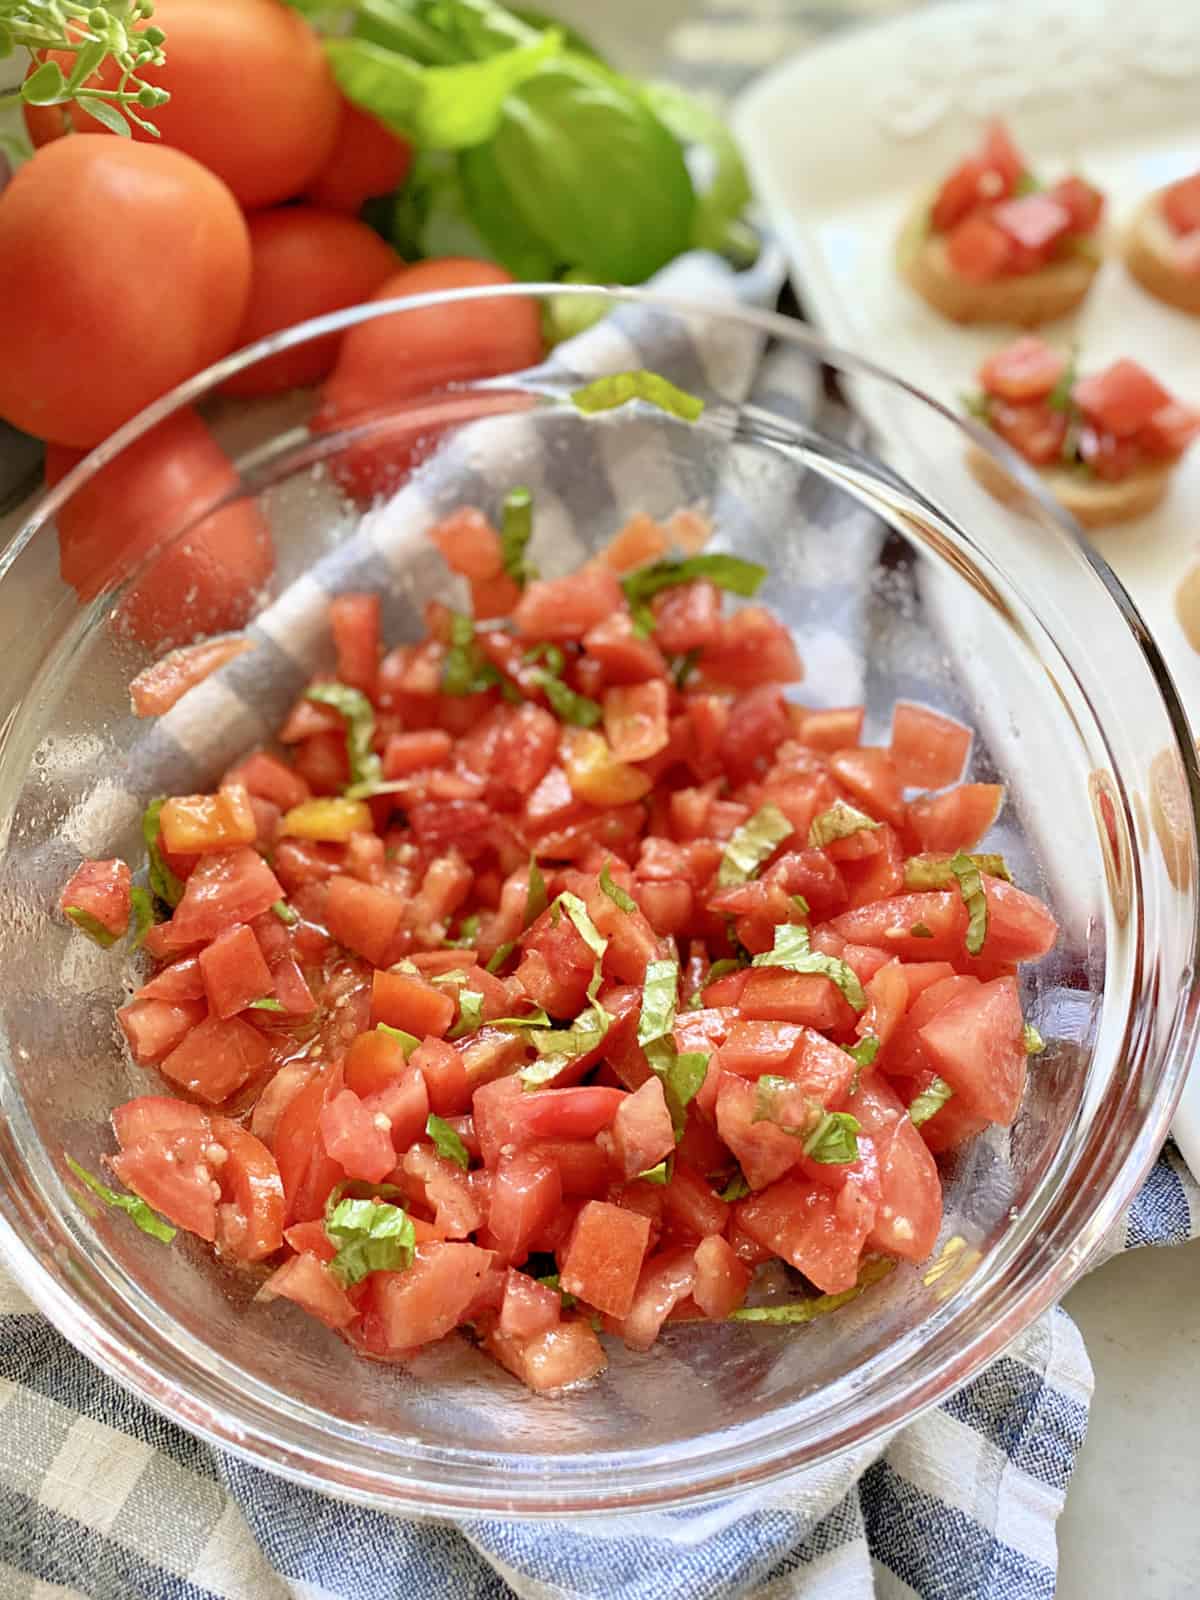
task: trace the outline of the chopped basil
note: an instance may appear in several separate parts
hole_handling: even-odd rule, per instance
[[[654,1167],[638,1174],[638,1180],[657,1185],[664,1185],[670,1180],[672,1165],[672,1157],[667,1157]]]
[[[594,727],[602,718],[602,709],[597,702],[572,690],[561,678],[554,676],[547,668],[537,668],[531,675],[532,679],[545,693],[551,709],[559,720],[570,725],[586,728]]]
[[[524,928],[528,929],[537,918],[546,910],[548,903],[548,894],[544,878],[535,855],[531,854],[530,858],[523,921]]]
[[[853,1096],[858,1090],[862,1072],[873,1064],[881,1047],[879,1039],[873,1035],[866,1035],[858,1045],[842,1047],[855,1062],[856,1068],[848,1093]]]
[[[757,593],[768,572],[764,566],[727,553],[708,553],[680,559],[664,559],[634,571],[621,579],[621,585],[631,609],[646,604],[653,596],[664,590],[697,580],[704,579],[729,592],[749,598]]]
[[[681,1137],[686,1123],[686,1108],[703,1083],[708,1069],[709,1056],[702,1052],[677,1052],[674,1035],[680,972],[678,961],[658,960],[647,965],[637,1037],[649,1065],[662,1082],[677,1138]]]
[[[932,939],[934,936],[932,931],[924,922],[918,922],[910,927],[909,932],[912,937],[924,939]]]
[[[569,398],[580,412],[589,415],[617,408],[633,400],[640,400],[687,422],[696,422],[703,412],[705,404],[700,398],[680,389],[659,374],[643,369],[609,375],[595,380],[573,391]]]
[[[376,1031],[396,1040],[401,1046],[407,1059],[419,1046],[421,1042],[418,1037],[406,1031],[381,1022],[376,1024]]]
[[[527,560],[526,553],[533,531],[533,501],[531,492],[525,487],[514,487],[505,495],[502,505],[500,531],[504,572],[521,586],[538,574]]]
[[[792,823],[775,805],[768,803],[762,807],[735,831],[726,846],[717,874],[718,887],[729,887],[750,880],[781,843],[795,831]]]
[[[935,1076],[927,1088],[912,1101],[909,1108],[909,1116],[914,1126],[919,1126],[936,1114],[953,1095],[953,1090],[942,1078]]]
[[[918,855],[907,859],[904,870],[904,885],[906,889],[921,891],[953,887],[957,880],[949,858]],[[1004,857],[994,853],[966,854],[965,859],[983,873],[1011,882],[1012,876]]]
[[[1014,188],[1015,197],[1021,197],[1041,191],[1044,186],[1034,173],[1026,169],[1018,175]]]
[[[744,960],[733,958],[721,958],[710,966],[706,981],[706,985],[730,973],[743,970],[748,963]]]
[[[821,1164],[843,1164],[858,1161],[857,1135],[861,1130],[861,1125],[855,1117],[846,1112],[826,1112],[822,1119],[804,1141],[804,1152],[809,1158]]]
[[[516,947],[515,941],[507,941],[499,946],[488,961],[485,970],[492,974],[498,973]]]
[[[148,855],[148,875],[151,890],[156,897],[172,908],[178,905],[184,893],[184,884],[165,863],[159,842],[159,817],[167,797],[161,796],[150,802],[143,816],[142,831]]]
[[[553,903],[553,912],[565,912],[595,958],[593,975],[587,989],[589,1009],[578,1017],[568,1030],[551,1029],[526,1033],[527,1041],[543,1059],[521,1070],[519,1076],[526,1089],[534,1089],[554,1080],[568,1063],[597,1048],[607,1033],[612,1019],[599,1003],[598,994],[602,976],[602,961],[608,942],[595,927],[583,901],[570,892],[563,892]]]
[[[818,1102],[805,1099],[804,1106],[806,1115],[804,1123],[790,1123],[783,1121],[780,1103],[781,1098],[792,1095],[796,1088],[795,1081],[773,1074],[765,1074],[757,1079],[755,1086],[755,1104],[752,1122],[770,1122],[782,1132],[805,1139],[821,1116],[821,1108]]]
[[[107,949],[114,945],[120,936],[111,932],[93,915],[80,907],[70,906],[65,908],[66,915],[80,930],[102,948]]]
[[[481,920],[479,915],[475,913],[464,918],[460,922],[457,936],[452,939],[447,939],[443,942],[450,948],[473,949],[478,935]]]
[[[986,425],[990,425],[991,405],[991,398],[985,393],[962,392],[959,397],[961,406],[968,414]]]
[[[466,1147],[458,1133],[442,1118],[431,1112],[427,1118],[426,1132],[432,1141],[439,1155],[455,1163],[465,1171],[469,1169],[470,1159]]]
[[[280,921],[289,926],[297,924],[300,920],[299,914],[282,899],[273,903],[270,909]]]
[[[1073,409],[1072,393],[1078,378],[1077,363],[1078,354],[1077,347],[1072,346],[1067,363],[1062,374],[1047,397],[1046,403],[1051,409],[1068,414]]]
[[[324,1226],[328,1238],[339,1247],[328,1269],[344,1288],[360,1282],[373,1271],[405,1271],[412,1263],[416,1241],[412,1221],[403,1209],[386,1201],[368,1198],[345,1198],[334,1201],[339,1191],[335,1189],[326,1210]]]
[[[458,1021],[447,1037],[453,1040],[479,1029],[482,1025],[483,995],[477,991],[467,988],[459,990],[458,999]]]
[[[812,950],[808,928],[802,925],[786,924],[775,927],[773,950],[754,956],[752,965],[756,967],[780,967],[790,971],[823,975],[835,983],[854,1010],[861,1012],[866,1006],[866,996],[857,974],[844,961]]]
[[[577,896],[569,892],[564,892],[558,896],[556,901],[566,913],[598,963],[602,959],[607,947],[607,941],[596,928],[587,910],[585,903]]]
[[[677,688],[682,690],[686,681],[691,674],[700,658],[702,652],[698,649],[693,649],[675,660],[671,668],[673,680]]]
[[[966,951],[972,955],[979,955],[987,938],[988,922],[988,906],[980,870],[971,857],[960,851],[951,859],[949,866],[957,881],[968,912],[968,926],[965,939]]]
[[[617,906],[621,910],[626,913],[634,913],[637,909],[636,902],[627,892],[612,880],[607,860],[602,867],[600,878],[600,887]]]
[[[543,1008],[537,1007],[526,1015],[520,1016],[511,1016],[489,1019],[488,1026],[514,1028],[553,1028],[553,1022]]]
[[[858,1280],[854,1287],[836,1294],[826,1294],[808,1299],[755,1307],[744,1307],[730,1313],[730,1320],[772,1325],[791,1325],[811,1322],[821,1316],[837,1310],[857,1298],[865,1289],[889,1274],[897,1264],[891,1258],[881,1257],[864,1261],[860,1269]]]
[[[560,1294],[563,1310],[570,1310],[578,1304],[576,1296],[561,1288],[560,1276],[558,1272],[551,1272],[538,1277],[534,1280]]]
[[[794,894],[790,896],[791,902],[800,916],[807,918],[810,914],[810,905],[806,898],[801,894]]]
[[[265,997],[251,1001],[248,1008],[272,1012],[283,1012],[285,1007],[274,997]]]
[[[656,619],[654,613],[646,603],[639,603],[631,606],[631,619],[635,635],[640,638],[648,638],[653,633]]]
[[[66,1164],[77,1179],[108,1206],[124,1211],[140,1230],[163,1243],[170,1243],[176,1235],[177,1229],[167,1222],[145,1202],[136,1196],[118,1193],[104,1184],[71,1157],[67,1155]]]
[[[382,762],[372,747],[376,727],[374,709],[369,699],[360,689],[338,682],[314,684],[306,692],[307,699],[330,706],[340,714],[345,722],[351,785],[379,784],[383,779]]]
[[[832,806],[815,817],[809,828],[807,841],[810,848],[821,848],[836,840],[849,837],[860,831],[877,829],[882,826],[878,821],[844,801],[838,799]]]
[[[153,899],[146,889],[136,885],[130,891],[133,926],[132,951],[140,948],[150,930],[155,925],[155,916]]]
[[[477,641],[473,619],[461,613],[451,612],[451,636],[444,660],[441,687],[445,694],[461,697],[483,692],[501,683],[501,675],[483,655]]]
[[[748,1196],[751,1192],[750,1187],[742,1172],[738,1170],[732,1177],[724,1190],[720,1193],[719,1198],[726,1203],[732,1203]]]
[[[1027,1023],[1024,1028],[1024,1044],[1027,1055],[1041,1054],[1046,1048],[1045,1042],[1036,1027]]]

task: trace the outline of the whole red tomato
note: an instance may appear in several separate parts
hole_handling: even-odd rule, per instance
[[[147,115],[159,130],[163,144],[186,152],[222,178],[246,209],[271,205],[301,193],[327,162],[338,130],[341,102],[320,41],[301,16],[276,0],[156,0],[152,22],[166,33],[165,66],[144,72],[146,82],[169,91],[171,100]],[[62,107],[26,107],[26,124],[35,146],[60,137],[67,125]],[[87,132],[100,132],[100,125],[77,104],[70,107],[70,125]],[[92,82],[112,89],[118,74],[111,61]],[[147,142],[153,137],[135,128],[133,139]],[[59,53],[60,66],[71,58]]]
[[[112,136],[78,134],[46,146],[19,170],[0,197],[0,414],[17,427],[59,443],[89,449],[154,399],[228,352],[244,313],[250,289],[251,255],[247,226],[232,195],[221,181],[180,151],[131,143]]]
[[[389,194],[403,185],[412,163],[412,146],[380,121],[349,102],[344,102],[337,136],[327,162],[307,190],[306,197],[313,205],[326,209],[356,214],[367,200]]]

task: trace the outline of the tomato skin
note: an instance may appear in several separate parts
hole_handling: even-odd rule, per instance
[[[119,1181],[172,1223],[213,1243],[217,1228],[216,1196],[218,1188],[208,1156],[212,1135],[210,1130],[179,1128],[173,1131],[150,1136],[125,1148],[109,1162]]]
[[[329,1193],[344,1176],[342,1167],[327,1154],[319,1138],[319,1120],[326,1101],[335,1098],[341,1087],[341,1073],[335,1069],[333,1073],[313,1074],[291,1097],[280,1114],[271,1143],[284,1188],[287,1223],[311,1221],[321,1216]]]
[[[304,206],[290,206],[251,216],[248,220],[252,268],[247,304],[232,343],[239,349],[300,322],[367,301],[401,264],[395,253],[373,229],[349,217]],[[320,383],[336,365],[340,339],[332,334],[262,360],[225,381],[220,392],[244,397],[276,393]]]
[[[299,16],[271,0],[156,0],[153,21],[169,35],[166,65],[145,71],[146,82],[169,91],[170,101],[146,114],[159,130],[163,145],[186,153],[227,184],[245,210],[273,204],[298,194],[327,162],[339,127],[340,101],[319,39]],[[26,122],[35,146],[58,137],[65,129],[61,108],[26,108]],[[94,81],[108,88],[115,87],[116,72],[110,64]],[[155,137],[134,126],[133,142],[149,144]],[[100,125],[82,113],[81,125],[95,135]]]
[[[860,1253],[875,1219],[876,1201],[869,1178],[858,1184],[847,1181],[838,1192],[807,1180],[787,1177],[737,1205],[736,1212],[740,1228],[792,1264],[824,1293],[840,1293],[853,1287],[857,1279]],[[860,1147],[869,1142],[860,1136]],[[877,1194],[878,1179],[876,1174],[874,1186]]]
[[[79,134],[39,151],[10,181],[0,203],[0,346],[7,352],[0,373],[0,414],[18,427],[72,447],[88,449],[159,396],[229,350],[249,294],[249,236],[235,200],[219,180],[176,149],[154,148],[96,134]],[[171,262],[170,272],[145,273],[146,259]],[[153,326],[152,340],[140,331]]]
[[[422,1038],[430,1034],[440,1039],[451,1028],[456,1008],[452,997],[420,978],[406,974],[375,970],[372,981],[372,1021],[385,1023]]]
[[[617,1329],[626,1345],[633,1350],[645,1351],[651,1348],[669,1314],[682,1299],[691,1292],[696,1280],[695,1251],[685,1246],[667,1249],[645,1260],[634,1292],[633,1303]]]
[[[131,912],[131,893],[132,879],[130,869],[123,860],[113,859],[104,861],[84,861],[73,875],[62,892],[59,903],[64,912],[69,908],[80,910],[94,918],[114,939],[122,937],[127,929]]]
[[[128,578],[154,549],[169,540],[121,606],[117,627],[151,648],[244,624],[251,614],[255,593],[273,573],[274,555],[269,531],[258,507],[246,499],[234,500],[207,516],[208,508],[237,491],[238,479],[231,462],[195,411],[184,408],[138,439],[74,494],[57,516],[61,574],[85,602]],[[53,486],[82,458],[77,452],[51,443],[46,453],[46,482]]]
[[[1004,799],[1003,786],[967,783],[935,796],[920,796],[909,804],[907,822],[922,850],[952,853],[958,850],[971,850],[995,822]]]
[[[544,1333],[557,1326],[561,1319],[561,1298],[552,1287],[538,1282],[526,1274],[510,1268],[506,1274],[504,1296],[500,1311],[499,1330],[502,1334],[521,1339],[528,1339]]]
[[[222,1252],[246,1263],[261,1260],[281,1248],[285,1206],[283,1187],[274,1157],[260,1139],[225,1117],[212,1118],[213,1137],[226,1153],[226,1160],[216,1167],[223,1198],[217,1210],[217,1243]]]
[[[865,807],[872,816],[883,819],[898,827],[903,825],[906,812],[903,797],[903,778],[889,750],[858,748],[834,753],[830,759],[830,770],[840,783],[848,790],[855,801]]]
[[[386,889],[362,882],[345,875],[337,875],[330,880],[326,909],[326,925],[334,938],[378,967],[384,964],[404,914],[404,902]]]
[[[349,101],[343,101],[334,143],[326,162],[309,185],[304,197],[312,206],[356,216],[368,199],[387,195],[402,187],[411,167],[413,152],[410,144],[377,119]]]
[[[192,1103],[164,1095],[145,1095],[114,1108],[111,1119],[118,1144],[124,1148],[155,1136],[187,1130],[211,1134],[212,1118],[210,1113]]]
[[[1000,978],[954,998],[921,1029],[919,1037],[934,1070],[948,1082],[969,1110],[1003,1125],[1011,1125],[1019,1109],[1026,1076],[1026,1056],[1023,1031],[1024,1025],[1016,982],[1010,978]]]
[[[1002,399],[1018,402],[1042,398],[1051,392],[1067,370],[1067,356],[1038,335],[1024,335],[1012,344],[995,353],[984,362],[979,372],[980,383],[986,393]]]
[[[1133,436],[1151,420],[1156,413],[1173,402],[1170,394],[1140,363],[1122,358],[1100,372],[1083,377],[1073,386],[1072,397],[1086,417],[1099,428],[1121,439]]]
[[[318,1120],[320,1137],[327,1154],[342,1167],[348,1177],[372,1183],[381,1183],[395,1165],[395,1155],[389,1129],[378,1125],[373,1114],[355,1092],[344,1089],[323,1105]]]
[[[268,800],[285,812],[301,804],[312,796],[308,784],[282,760],[265,752],[256,752],[227,772],[222,784],[240,784],[251,795]]]
[[[946,234],[946,253],[951,266],[961,276],[975,282],[990,281],[1003,275],[1009,269],[1014,252],[1013,241],[993,222],[983,215],[969,215]]]
[[[738,1257],[729,1242],[719,1235],[709,1235],[695,1249],[696,1275],[692,1293],[701,1313],[714,1320],[722,1321],[743,1304],[751,1277],[751,1270]]]

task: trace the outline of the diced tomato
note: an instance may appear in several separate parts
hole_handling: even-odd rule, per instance
[[[763,683],[787,683],[801,681],[805,672],[790,631],[764,607],[748,605],[724,621],[716,639],[702,650],[698,669],[706,681],[738,689],[749,689]]]
[[[145,718],[163,715],[191,689],[241,654],[255,647],[252,641],[240,636],[205,641],[173,651],[139,672],[130,683],[130,697],[135,716]]]
[[[513,1143],[524,1145],[544,1139],[588,1139],[612,1124],[619,1107],[626,1097],[622,1090],[595,1086],[542,1089],[526,1094],[511,1106],[509,1137]]]
[[[954,1149],[986,1129],[990,1124],[988,1119],[980,1115],[960,1096],[954,1095],[931,1117],[922,1123],[918,1131],[923,1141],[933,1155]],[[928,1073],[909,1081],[913,1087],[913,1098],[929,1085],[936,1074]]]
[[[332,937],[378,967],[385,963],[404,913],[404,902],[385,888],[361,882],[349,876],[339,875],[330,880],[326,908],[326,924]]]
[[[1073,230],[1072,211],[1049,192],[1035,192],[996,205],[990,212],[991,222],[1019,246],[1038,255],[1042,260],[1047,259],[1052,246]]]
[[[780,745],[791,735],[792,725],[782,691],[777,684],[765,684],[738,697],[731,706],[728,721],[720,742],[718,758],[731,783],[737,785],[765,776]]]
[[[644,772],[620,760],[601,733],[581,728],[566,728],[562,736],[562,755],[564,770],[573,793],[582,801],[600,807],[625,805],[640,799],[652,788],[652,779]]]
[[[981,184],[989,170],[978,156],[971,156],[960,162],[943,182],[934,200],[930,214],[930,223],[935,232],[947,232],[981,202],[994,197],[987,195]]]
[[[312,796],[307,783],[284,762],[266,752],[256,752],[245,759],[227,773],[223,781],[225,785],[242,785],[250,795],[271,801],[283,811],[287,811],[301,804]]]
[[[626,1345],[635,1350],[644,1351],[651,1348],[668,1316],[681,1299],[691,1293],[697,1274],[694,1250],[687,1246],[667,1248],[644,1262],[629,1311],[619,1323],[619,1332]]]
[[[363,1097],[375,1093],[406,1076],[411,1069],[400,1040],[379,1029],[372,1029],[357,1036],[352,1043],[346,1056],[344,1066],[346,1087]]]
[[[179,949],[214,939],[227,928],[252,921],[285,895],[276,876],[254,849],[247,847],[204,855],[188,878],[183,896],[167,928],[167,941],[170,948]]]
[[[997,175],[1003,185],[1003,193],[1012,193],[1026,169],[1026,163],[1003,122],[999,118],[991,120],[987,126],[979,151],[980,159],[986,168]],[[998,198],[994,193],[986,197],[992,199]]]
[[[830,753],[856,746],[860,741],[865,713],[863,706],[822,710],[804,710],[796,735],[802,745],[812,749]]]
[[[502,1332],[499,1326],[485,1328],[483,1335],[483,1347],[497,1362],[537,1393],[551,1392],[583,1383],[601,1373],[608,1362],[595,1332],[585,1320],[564,1320],[559,1325],[528,1339],[520,1339]]]
[[[613,1176],[611,1164],[608,1155],[595,1140],[540,1139],[529,1146],[526,1153],[549,1161],[559,1170],[564,1195],[574,1197],[599,1198],[604,1196]]]
[[[336,675],[338,680],[361,690],[371,697],[375,692],[380,655],[380,598],[378,594],[364,593],[350,593],[338,596],[331,602],[329,616],[336,654]]]
[[[137,998],[117,1010],[117,1018],[135,1060],[141,1065],[157,1065],[176,1048],[205,1016],[207,1008],[202,1001]]]
[[[624,1318],[631,1308],[649,1238],[650,1224],[647,1218],[604,1201],[588,1201],[580,1211],[567,1246],[560,1275],[561,1287],[597,1310],[615,1318]]]
[[[988,906],[988,926],[981,954],[985,960],[1016,963],[1035,960],[1043,956],[1053,947],[1058,935],[1057,923],[1043,902],[1012,884],[985,874],[983,880]]]
[[[327,1326],[336,1329],[346,1328],[359,1315],[355,1305],[334,1278],[319,1255],[306,1251],[290,1258],[267,1279],[260,1292],[263,1298],[283,1297],[293,1301]]]
[[[442,519],[429,530],[429,537],[438,548],[451,570],[470,579],[491,579],[502,573],[503,555],[499,534],[479,509],[468,506],[457,509]]]
[[[561,1297],[554,1289],[521,1272],[509,1267],[506,1275],[503,1299],[500,1310],[499,1331],[504,1335],[521,1340],[528,1340],[555,1328],[561,1322]]]
[[[854,1015],[845,999],[831,979],[820,974],[795,973],[779,968],[756,968],[751,971],[737,1004],[743,1016],[755,1020],[788,1022],[825,1030],[842,1030],[853,1025]]]
[[[907,821],[922,850],[952,853],[973,848],[995,822],[1004,798],[1004,789],[1000,785],[968,783],[960,785],[940,795],[920,797],[909,804]]]
[[[512,621],[519,637],[540,641],[564,641],[582,639],[589,631],[614,613],[625,609],[624,595],[616,578],[608,568],[594,565],[555,580],[535,580],[528,584],[512,614]]]
[[[91,918],[114,940],[123,936],[127,929],[131,911],[131,872],[125,861],[115,859],[102,861],[85,861],[73,875],[60,896],[60,905],[64,911],[78,911]]]
[[[448,1031],[454,1019],[456,1008],[454,998],[419,976],[376,969],[372,976],[371,1021],[384,1023],[423,1038],[428,1035],[440,1038]]]
[[[230,785],[213,794],[169,798],[161,808],[160,825],[163,843],[169,852],[178,855],[223,851],[254,843],[257,829],[247,790],[238,785]]]
[[[135,999],[157,999],[175,1002],[204,998],[204,985],[197,955],[181,958],[164,967],[150,980],[136,991]]]
[[[665,677],[667,669],[666,661],[658,644],[653,638],[645,638],[638,634],[628,613],[620,611],[600,622],[585,635],[583,643],[587,656],[599,663],[603,670],[603,678],[606,685],[631,685]]]
[[[211,1124],[215,1142],[225,1157],[218,1162],[219,1151],[210,1150],[209,1155],[223,1198],[216,1211],[216,1242],[222,1253],[246,1263],[262,1260],[281,1248],[285,1201],[280,1175],[272,1153],[259,1138],[223,1116],[214,1116]]]
[[[986,393],[1001,399],[1017,402],[1044,398],[1050,394],[1067,370],[1067,355],[1037,335],[1024,335],[989,357],[979,370],[980,383]]]
[[[953,973],[943,980],[929,985],[912,1001],[906,1014],[893,1036],[885,1056],[880,1059],[881,1066],[888,1072],[905,1075],[912,1075],[928,1070],[930,1065],[921,1040],[921,1028],[955,998],[978,987],[978,979],[966,974]]]
[[[327,1154],[319,1137],[319,1119],[326,1100],[334,1098],[341,1088],[341,1074],[336,1071],[319,1075],[314,1074],[292,1094],[280,1113],[271,1143],[284,1187],[287,1221],[309,1221],[321,1215],[329,1192],[344,1177],[343,1168]]]
[[[1162,191],[1161,204],[1163,212],[1171,228],[1177,235],[1185,236],[1200,229],[1200,172],[1176,181]]]
[[[1082,378],[1073,386],[1072,397],[1085,416],[1099,428],[1120,439],[1132,436],[1150,422],[1156,413],[1172,403],[1172,396],[1144,367],[1131,359],[1120,359],[1102,371]]]
[[[674,1130],[660,1078],[651,1077],[634,1094],[623,1096],[612,1124],[611,1137],[616,1164],[624,1178],[630,1179],[656,1166],[675,1150]]]
[[[149,1095],[136,1098],[114,1109],[111,1119],[119,1146],[127,1147],[154,1136],[183,1131],[203,1132],[211,1136],[212,1122],[211,1114],[195,1104],[165,1095]]]
[[[357,1094],[345,1088],[322,1107],[318,1121],[321,1140],[328,1155],[340,1165],[348,1177],[372,1183],[381,1183],[395,1165],[395,1155],[389,1126],[383,1126],[387,1119],[371,1112]]]
[[[315,1219],[309,1222],[294,1224],[284,1231],[284,1241],[298,1254],[309,1252],[325,1263],[332,1260],[337,1253],[338,1247],[326,1232],[323,1219]]]
[[[878,1040],[881,1048],[887,1045],[902,1017],[909,998],[908,987],[901,964],[891,960],[864,984],[869,1006],[859,1020],[858,1029],[861,1038],[869,1036]]]
[[[1010,237],[987,216],[973,212],[955,224],[946,235],[946,252],[950,267],[962,277],[974,282],[992,281],[1009,270],[1014,254],[1014,245]]]
[[[529,1252],[532,1241],[548,1224],[561,1205],[563,1192],[562,1178],[558,1166],[540,1150],[521,1150],[502,1155],[495,1168],[488,1224],[488,1237],[500,1260],[506,1263],[521,1263]]]
[[[902,777],[890,752],[878,749],[856,748],[834,753],[830,759],[830,768],[833,774],[855,800],[877,819],[881,818],[897,826],[902,825],[905,814]]]
[[[1171,402],[1155,413],[1137,436],[1138,442],[1144,452],[1155,459],[1171,460],[1177,458],[1200,433],[1200,413],[1177,402]]]
[[[1071,175],[1057,181],[1047,192],[1050,198],[1066,209],[1070,217],[1070,225],[1072,233],[1088,233],[1095,229],[1104,210],[1104,198],[1103,193],[1078,175]]]
[[[743,1304],[751,1277],[751,1270],[737,1255],[730,1243],[721,1235],[709,1235],[695,1248],[694,1257],[696,1271],[692,1294],[701,1312],[713,1320],[722,1321]]]
[[[436,1226],[443,1237],[464,1239],[482,1227],[487,1213],[487,1197],[458,1164],[439,1155],[430,1144],[414,1142],[397,1169],[395,1181],[399,1182],[411,1199],[434,1210]]]
[[[867,1241],[868,1247],[920,1263],[934,1250],[942,1220],[942,1193],[938,1172],[929,1150],[908,1116],[906,1106],[888,1085],[875,1073],[865,1075],[853,1102],[854,1114],[874,1143],[879,1165],[880,1196],[874,1224]]]
[[[164,1076],[211,1104],[221,1104],[264,1068],[269,1056],[269,1044],[260,1032],[236,1015],[225,1019],[209,1015],[194,1027],[159,1065]]]
[[[893,712],[890,752],[901,780],[906,786],[939,789],[958,783],[970,750],[972,737],[970,729],[940,713],[910,702],[898,701]]]
[[[720,1049],[719,1056],[721,1069],[743,1077],[755,1079],[767,1073],[781,1073],[805,1034],[803,1028],[795,1024],[768,1021],[738,1020],[730,1023],[725,1042]],[[710,1001],[705,990],[706,1003],[721,1004],[720,1000]],[[749,978],[749,972],[728,976]]]
[[[774,1123],[756,1116],[757,1091],[755,1085],[745,1079],[723,1072],[719,1078],[716,1105],[716,1124],[721,1137],[737,1159],[751,1189],[764,1189],[793,1168],[803,1154],[802,1139],[784,1131]]]
[[[393,1349],[412,1349],[446,1336],[460,1321],[476,1297],[485,1274],[492,1265],[492,1253],[465,1242],[418,1244],[412,1265],[403,1272],[379,1272],[372,1275],[372,1298],[387,1346]]]
[[[210,1242],[216,1239],[217,1218],[216,1201],[220,1192],[210,1161],[211,1129],[180,1127],[149,1135],[129,1145],[109,1161],[113,1171],[120,1182],[174,1224]]]
[[[654,638],[660,649],[670,655],[685,655],[694,650],[701,650],[716,643],[720,636],[722,627],[722,597],[717,587],[705,579],[669,588],[654,599],[651,606],[655,616]]]
[[[801,1272],[824,1293],[839,1293],[855,1286],[862,1248],[874,1224],[878,1201],[868,1180],[858,1183],[848,1181],[836,1191],[806,1179],[787,1177],[736,1205],[736,1216],[741,1229]]]
[[[615,685],[606,690],[603,703],[604,730],[613,759],[619,762],[637,762],[647,760],[665,748],[669,740],[668,719],[669,691],[665,679],[659,678],[627,685]],[[581,790],[574,776],[571,761],[571,746],[567,747],[567,772],[573,788],[585,798],[599,804],[620,803],[640,797],[636,794],[611,795],[607,790],[605,796],[597,800],[594,795]]]
[[[832,927],[848,941],[882,949],[909,961],[958,960],[963,956],[967,917],[961,894],[956,890],[903,894],[846,912],[833,919]],[[912,933],[913,927],[924,931],[918,934]]]
[[[947,1081],[968,1108],[991,1120],[1008,1126],[1016,1117],[1024,1087],[1027,1061],[1024,1040],[1024,1025],[1016,981],[1010,978],[999,978],[955,999],[936,1014],[920,1031],[920,1039],[934,1070]]]
[[[218,1018],[229,1018],[250,1006],[254,1000],[273,997],[274,989],[272,975],[252,930],[243,924],[225,931],[199,954],[199,965],[210,1010]]]

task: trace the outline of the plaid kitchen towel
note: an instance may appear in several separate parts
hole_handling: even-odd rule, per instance
[[[350,1506],[298,1488],[196,1440],[97,1372],[36,1315],[14,1284],[0,1273],[0,1600],[445,1600],[663,1600],[912,1600],[1027,1600],[1054,1595],[1055,1523],[1086,1426],[1092,1374],[1078,1332],[1061,1308],[1047,1315],[963,1390],[890,1438],[761,1492],[697,1509],[558,1526],[477,1520],[456,1525],[409,1521]],[[152,772],[200,770],[212,759],[216,708],[232,746],[261,735],[250,656],[165,719],[131,765],[129,804],[135,811]],[[688,26],[681,43],[691,68],[725,90],[768,48],[773,56],[829,21],[845,21],[848,8],[806,8],[800,20],[784,0],[742,1]],[[674,356],[691,354],[699,382],[732,399],[753,395],[796,415],[811,415],[823,402],[810,370],[770,351],[755,374],[730,352],[697,342],[682,328]],[[1170,1146],[1155,1166],[1111,1243],[1116,1247],[1178,1242],[1200,1234],[1200,1190]],[[387,559],[390,541],[420,530],[421,503],[409,498],[410,523],[400,514],[373,532],[374,550],[344,548],[262,619],[262,632],[286,651],[323,609],[326,591],[351,585],[357,561]],[[772,255],[739,280],[710,258],[677,263],[662,285],[692,299],[771,301],[780,279]],[[587,336],[628,352],[627,364],[652,366],[663,356],[630,309]],[[587,495],[616,497],[602,462],[572,462]],[[852,606],[834,619],[813,616],[813,635],[832,646],[857,617]]]

